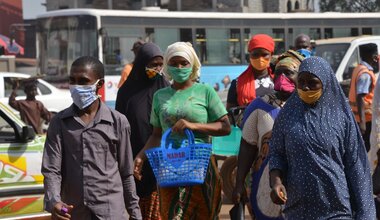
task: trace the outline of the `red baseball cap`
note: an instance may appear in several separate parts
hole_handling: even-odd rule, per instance
[[[268,35],[264,34],[259,34],[252,36],[252,37],[249,42],[248,49],[249,53],[250,52],[257,48],[262,48],[267,50],[273,54],[274,52],[274,42],[273,38]]]

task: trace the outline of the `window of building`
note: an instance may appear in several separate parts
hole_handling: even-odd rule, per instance
[[[292,10],[292,4],[291,0],[288,0],[287,5],[287,12],[291,12]]]
[[[300,9],[300,5],[299,1],[296,1],[295,4],[295,10],[299,10]]]

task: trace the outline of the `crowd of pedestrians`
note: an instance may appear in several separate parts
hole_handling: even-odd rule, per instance
[[[251,38],[248,44],[249,62],[248,68],[230,83],[225,107],[213,87],[198,82],[201,63],[191,43],[177,42],[169,45],[164,54],[155,43],[135,42],[136,56],[126,81],[120,83],[115,110],[111,109],[100,101],[98,92],[104,83],[104,65],[94,57],[80,57],[72,64],[69,80],[73,104],[51,119],[44,150],[42,169],[45,191],[45,208],[56,219],[125,219],[128,213],[131,219],[186,219],[218,219],[222,201],[222,182],[215,157],[210,157],[204,184],[172,187],[159,187],[148,160],[145,151],[161,145],[162,134],[168,129],[172,129],[171,141],[173,149],[180,147],[183,143],[185,128],[193,131],[195,143],[210,143],[211,137],[229,135],[231,127],[226,110],[240,105],[246,109],[239,125],[242,131],[236,176],[236,183],[232,199],[235,204],[248,201],[248,192],[250,192],[248,205],[251,215],[257,219],[283,218],[288,219],[376,219],[374,193],[380,193],[379,183],[371,181],[380,179],[380,168],[376,166],[380,147],[380,96],[375,92],[380,90],[374,73],[378,71],[379,61],[376,44],[367,44],[360,47],[361,63],[353,71],[349,98],[345,96],[328,62],[322,58],[313,56],[310,38],[303,34],[297,36],[294,48],[274,58],[275,42],[269,35],[257,34]],[[248,173],[252,181],[246,181]]]

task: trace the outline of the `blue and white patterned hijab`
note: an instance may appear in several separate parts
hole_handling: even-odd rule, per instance
[[[343,212],[350,220],[353,214],[358,215],[353,219],[374,219],[374,205],[372,195],[372,185],[368,161],[363,141],[356,122],[342,90],[328,62],[319,57],[309,57],[302,62],[299,69],[299,76],[307,72],[313,74],[321,80],[323,86],[321,99],[313,107],[302,101],[297,93],[293,94],[280,112],[275,122],[270,143],[270,170],[279,169],[284,173],[284,181],[289,195],[284,210],[289,219],[311,219],[311,216],[320,216],[322,220],[335,216],[342,216]],[[336,210],[331,210],[331,207],[341,207]]]
[[[322,96],[314,106],[311,106],[303,102],[299,97],[298,93],[296,92],[290,97],[280,114],[281,116],[279,122],[288,124],[289,122],[303,118],[304,122],[312,126],[308,128],[316,128],[316,130],[312,129],[315,133],[317,137],[323,137],[330,132],[328,131],[337,125],[341,128],[345,127],[344,123],[355,124],[352,131],[354,136],[358,136],[357,144],[361,145],[363,144],[360,137],[360,133],[356,125],[350,106],[348,105],[346,97],[341,88],[329,63],[321,57],[310,57],[302,62],[299,69],[299,75],[298,77],[307,72],[313,74],[321,80],[323,86],[322,91]]]

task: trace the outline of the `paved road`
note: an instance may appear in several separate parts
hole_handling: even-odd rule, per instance
[[[233,206],[232,204],[227,204],[223,203],[220,214],[219,213],[220,220],[230,220],[229,212],[230,210]],[[247,207],[245,210],[245,220],[251,220],[251,218],[248,212]]]
[[[223,204],[221,210],[219,217],[220,217],[220,220],[230,220],[229,211],[233,206],[232,204]],[[246,220],[250,220],[252,218],[249,215],[248,211],[249,210],[245,209],[245,218]]]

